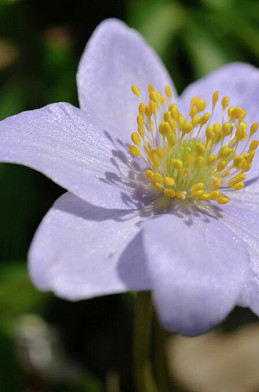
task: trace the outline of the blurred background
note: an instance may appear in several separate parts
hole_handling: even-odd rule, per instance
[[[75,76],[80,56],[89,37],[99,22],[108,17],[120,18],[141,32],[162,58],[170,72],[179,93],[192,81],[199,78],[223,64],[234,61],[244,61],[258,66],[259,56],[259,2],[255,0],[199,0],[195,1],[143,0],[94,0],[90,1],[68,0],[0,0],[0,119],[24,110],[37,108],[52,102],[66,101],[78,106]],[[59,299],[48,293],[40,293],[31,285],[26,268],[26,256],[33,234],[44,215],[57,197],[63,193],[62,189],[38,173],[20,166],[0,164],[0,388],[0,392],[125,392],[134,391],[131,370],[132,327],[134,300],[133,294],[119,295],[72,303]],[[259,391],[259,357],[259,332],[255,317],[248,309],[236,309],[217,330],[201,338],[189,339],[178,337],[170,337],[167,348],[168,352],[169,369],[174,379],[175,391],[236,391]]]

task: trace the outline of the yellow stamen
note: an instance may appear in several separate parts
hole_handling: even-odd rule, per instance
[[[129,150],[132,155],[140,157],[141,156],[141,152],[140,151],[136,146],[132,145],[129,147]]]
[[[148,181],[159,190],[165,197],[180,199],[193,199],[194,203],[200,203],[207,200],[209,202],[215,201],[220,204],[225,204],[230,200],[227,196],[221,194],[222,189],[239,191],[244,187],[245,173],[251,169],[254,158],[259,142],[251,139],[258,129],[258,122],[253,123],[250,127],[245,121],[246,111],[238,106],[230,106],[230,101],[227,95],[221,100],[222,108],[222,123],[213,122],[214,109],[219,99],[219,94],[216,90],[212,97],[212,110],[203,114],[199,114],[206,109],[206,101],[198,97],[191,99],[190,108],[186,114],[180,113],[177,105],[171,103],[172,97],[172,92],[169,86],[165,86],[165,96],[154,89],[153,85],[148,86],[149,100],[146,105],[141,99],[140,92],[138,86],[132,86],[132,91],[140,100],[137,116],[137,132],[131,133],[131,139],[133,143],[129,148],[131,154],[141,158],[149,167],[145,173]],[[240,147],[245,140],[244,147]],[[238,156],[236,151],[241,151]]]

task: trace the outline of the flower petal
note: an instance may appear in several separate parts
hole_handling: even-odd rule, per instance
[[[43,220],[34,238],[29,254],[29,269],[32,280],[37,287],[42,290],[52,290],[59,296],[71,300],[75,300],[131,290],[144,290],[149,288],[149,280],[146,273],[143,260],[142,242],[138,225],[139,219],[136,214],[120,210],[104,209],[93,206],[67,193],[58,199]]]
[[[230,199],[230,205],[234,207],[256,212],[259,208],[259,177],[257,177],[249,181],[246,181],[245,184],[246,185],[241,191],[237,191],[231,190],[223,193],[226,193]]]
[[[97,28],[93,34],[87,45],[79,66],[77,77],[80,107],[103,121],[107,127],[117,134],[123,136],[129,140],[129,135],[136,127],[136,117],[138,113],[138,98],[132,94],[131,85],[136,85],[140,88],[143,98],[147,99],[146,89],[150,83],[154,85],[155,89],[161,90],[167,85],[171,86],[175,95],[175,92],[170,77],[161,61],[154,51],[145,41],[138,32],[128,27],[121,21],[114,19],[108,19],[101,23]]]
[[[179,332],[186,335],[196,335],[204,332],[223,320],[236,304],[248,273],[248,254],[242,241],[216,219],[194,210],[183,211],[179,210],[145,222],[143,226],[144,246],[147,257],[147,269],[150,275],[151,284],[158,312],[163,325],[169,330]]]
[[[42,172],[63,187],[76,195],[93,204],[105,207],[128,209],[135,208],[145,200],[153,197],[152,192],[148,193],[145,187],[144,173],[131,157],[128,151],[128,147],[117,140],[112,139],[103,127],[87,114],[69,104],[61,103],[47,106],[41,109],[22,113],[0,122],[0,161],[23,164]],[[143,175],[143,181],[138,181],[135,177]]]
[[[224,66],[201,79],[189,85],[184,91],[179,99],[178,103],[183,113],[188,113],[191,98],[195,96],[199,96],[207,101],[207,109],[210,113],[212,106],[212,93],[218,89],[220,98],[216,106],[213,117],[213,122],[222,121],[222,112],[221,99],[226,95],[230,97],[230,106],[239,106],[246,110],[246,116],[245,120],[249,126],[253,123],[259,120],[258,112],[259,102],[259,69],[249,64],[241,63],[232,63]],[[248,173],[249,178],[252,178],[259,174],[259,158],[257,153],[252,169]]]
[[[222,214],[220,220],[238,236],[245,242],[250,256],[250,271],[249,278],[245,287],[241,294],[239,304],[243,306],[249,306],[259,316],[259,224],[258,226],[259,219],[259,215],[255,210],[243,209],[242,203],[240,203],[240,208],[232,207],[231,203],[223,208],[222,209]]]

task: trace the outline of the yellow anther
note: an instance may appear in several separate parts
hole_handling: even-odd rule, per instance
[[[195,160],[194,165],[195,168],[199,168],[203,165],[204,161],[204,157],[200,156]]]
[[[182,160],[176,159],[172,159],[171,163],[171,167],[175,169],[182,169],[183,165],[183,164]]]
[[[232,113],[234,109],[233,105],[232,107],[231,105],[228,109],[228,117],[229,115],[230,119],[234,119],[232,117]]]
[[[182,169],[183,176],[186,177],[189,175],[189,169],[185,167],[185,168]]]
[[[208,156],[207,161],[207,165],[210,166],[217,160],[217,156],[213,154],[212,154]]]
[[[182,129],[183,134],[187,134],[191,132],[193,128],[193,124],[191,122],[187,121],[183,124]]]
[[[175,136],[173,132],[172,132],[168,135],[167,139],[168,138],[169,145],[171,146],[171,147],[175,145]]]
[[[237,130],[235,134],[236,139],[238,140],[242,140],[246,135],[246,130],[244,126],[245,125],[240,125]]]
[[[157,110],[157,104],[151,100],[150,99],[149,104],[152,114],[155,114]]]
[[[145,173],[147,178],[151,180],[152,182],[154,179],[154,173],[150,170],[146,170]]]
[[[246,179],[246,175],[244,173],[241,173],[237,174],[234,178],[234,180],[238,182],[241,181],[245,180]]]
[[[145,113],[148,118],[150,118],[152,115],[152,110],[150,106],[148,104],[145,108]]]
[[[218,158],[226,158],[232,150],[233,149],[229,148],[226,144],[225,146],[223,146],[220,150],[218,154]]]
[[[141,152],[140,151],[136,146],[132,145],[129,147],[129,150],[132,155],[140,157],[141,156]]]
[[[201,196],[204,192],[204,190],[197,190],[199,191],[192,192],[192,196],[195,197],[200,198],[198,197],[202,197]]]
[[[240,121],[244,119],[246,116],[246,110],[244,109],[242,109],[242,111],[239,117],[239,119]]]
[[[233,187],[231,188],[237,191],[243,188],[244,187],[244,183],[242,182],[238,182],[236,183],[237,182],[233,183],[229,186]]]
[[[244,116],[244,112],[243,109],[238,106],[234,108],[231,113],[231,117],[234,119],[244,120],[242,119],[246,116]]]
[[[227,161],[223,159],[218,163],[217,168],[218,172],[219,171],[223,170],[226,166],[227,165]]]
[[[171,114],[172,118],[177,121],[179,118],[179,113],[178,109],[176,105],[172,105],[169,107]],[[171,106],[176,106],[172,108],[171,107]]]
[[[170,129],[170,127],[168,122],[161,122],[159,126],[159,131],[161,135],[166,136],[168,133],[169,135]]]
[[[154,175],[154,182],[158,183],[163,184],[163,177],[159,172],[155,172]]]
[[[216,104],[218,100],[219,96],[219,92],[217,91],[216,90],[213,94],[212,102],[213,106],[213,108]]]
[[[198,112],[197,107],[196,106],[192,106],[190,112],[189,113],[192,119]]]
[[[209,199],[209,195],[211,194],[203,192],[199,197],[198,195],[198,200],[202,200],[200,201],[204,200],[208,200]]]
[[[218,204],[227,204],[229,202],[229,198],[226,196],[221,196],[216,200]]]
[[[178,120],[178,125],[180,130],[182,130],[183,127],[186,122],[186,119],[182,116],[180,116]]]
[[[196,105],[198,112],[200,112],[204,110],[205,110],[205,109],[207,105],[206,101],[204,99],[200,99],[198,103]]]
[[[233,124],[232,124],[228,122],[227,122],[223,124],[222,127],[222,132],[223,136],[227,136],[231,135],[231,134],[233,130]]]
[[[163,185],[162,184],[158,182],[156,182],[152,183],[156,186],[156,188],[160,190],[163,189]]]
[[[201,116],[197,114],[193,117],[192,121],[193,127],[197,126],[200,122],[201,120]]]
[[[255,154],[255,150],[252,150],[249,154],[249,155],[246,160],[247,164],[253,163],[251,162],[253,161]]]
[[[164,188],[164,196],[170,197],[173,198],[177,195],[176,194],[175,190],[167,188]]]
[[[138,86],[134,85],[132,85],[131,88],[133,93],[139,98],[140,98],[140,90]]]
[[[252,165],[252,163],[248,165],[249,164],[245,163],[244,164],[242,167],[242,171],[245,172],[249,171],[251,169]]]
[[[179,111],[178,110],[178,106],[175,104],[171,104],[169,107],[169,109],[170,111],[175,110]]]
[[[214,200],[220,197],[221,195],[221,191],[214,191],[210,193],[209,192],[209,196],[208,199],[210,200]]]
[[[170,111],[166,111],[164,114],[164,121],[168,122],[170,118],[171,119],[172,119],[171,112]]]
[[[143,117],[145,113],[145,105],[142,101],[139,106],[139,112]]]
[[[214,123],[213,128],[213,132],[216,138],[217,137],[220,135],[221,131],[221,127],[220,123]]]
[[[206,130],[206,134],[207,144],[208,142],[212,137],[213,133],[213,127],[211,126],[207,126]]]
[[[256,150],[258,146],[259,142],[257,140],[253,140],[250,144],[249,149],[249,151]]]
[[[202,117],[200,121],[200,123],[202,126],[206,124],[208,121],[210,117],[210,114],[209,113],[205,113]]]
[[[183,162],[179,159],[172,159],[171,164],[172,168],[175,169],[181,169],[183,166]]]
[[[192,186],[192,192],[197,192],[195,191],[203,190],[204,188],[204,183],[200,182],[198,183],[197,183]]]
[[[138,125],[138,131],[139,135],[143,138],[145,134],[143,128],[144,127],[139,127]]]
[[[198,104],[200,100],[200,98],[196,96],[197,97],[193,97],[191,100],[191,105],[193,106]]]
[[[157,103],[158,101],[161,105],[163,98],[160,92],[156,91],[155,93],[157,98]]]
[[[137,118],[137,122],[140,127],[142,127],[144,124],[144,119],[142,115],[140,114],[138,114]]]
[[[167,186],[174,186],[175,184],[175,182],[174,178],[170,177],[164,177],[164,184]]]
[[[150,95],[150,100],[154,102],[155,103],[159,102],[158,101],[158,98],[155,91],[152,91]]]
[[[193,165],[195,160],[195,157],[192,155],[188,155],[186,159],[186,160],[189,165]]]
[[[131,138],[133,143],[137,145],[140,145],[140,138],[138,133],[134,132],[133,134],[132,132]]]
[[[178,198],[184,200],[186,195],[186,192],[184,191],[177,191],[176,196]]]
[[[253,123],[251,126],[250,131],[250,135],[252,135],[257,132],[258,128],[258,123]]]
[[[152,84],[149,84],[148,87],[148,92],[150,95],[153,91],[154,93],[154,88]]]
[[[210,185],[210,190],[212,191],[216,191],[218,188],[219,190],[219,188],[221,184],[221,179],[218,177],[213,177],[211,187]]]
[[[165,151],[164,150],[162,147],[158,147],[157,149],[157,153],[160,159],[163,159],[165,155]]]
[[[176,122],[173,118],[169,118],[169,122],[168,120],[171,130],[174,131],[176,130]]]
[[[241,169],[245,166],[246,162],[243,156],[240,155],[240,156],[235,157],[233,161],[233,166],[237,168]]]
[[[198,142],[195,146],[195,150],[197,154],[198,155],[200,156],[204,154],[205,150],[205,148],[204,144],[199,142],[199,144]]]
[[[165,86],[165,92],[168,98],[171,98],[172,96],[172,92],[170,87],[169,86]]]
[[[224,96],[226,97],[223,97],[221,104],[222,104],[223,109],[225,109],[229,104],[230,100],[228,96]]]
[[[160,159],[156,150],[152,150],[149,154],[149,156],[154,166],[157,168],[160,166]]]

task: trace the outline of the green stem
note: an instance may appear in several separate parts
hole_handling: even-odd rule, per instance
[[[168,392],[172,392],[172,387],[169,376],[168,372],[166,352],[166,346],[168,334],[160,325],[157,315],[155,318],[155,344],[154,342],[155,356],[154,365],[156,382],[159,391]]]
[[[134,343],[134,371],[136,391],[139,392],[158,392],[152,375],[151,364],[149,359],[150,349],[151,319],[152,321],[152,311],[151,292],[138,292],[136,297],[135,312],[135,320]]]

